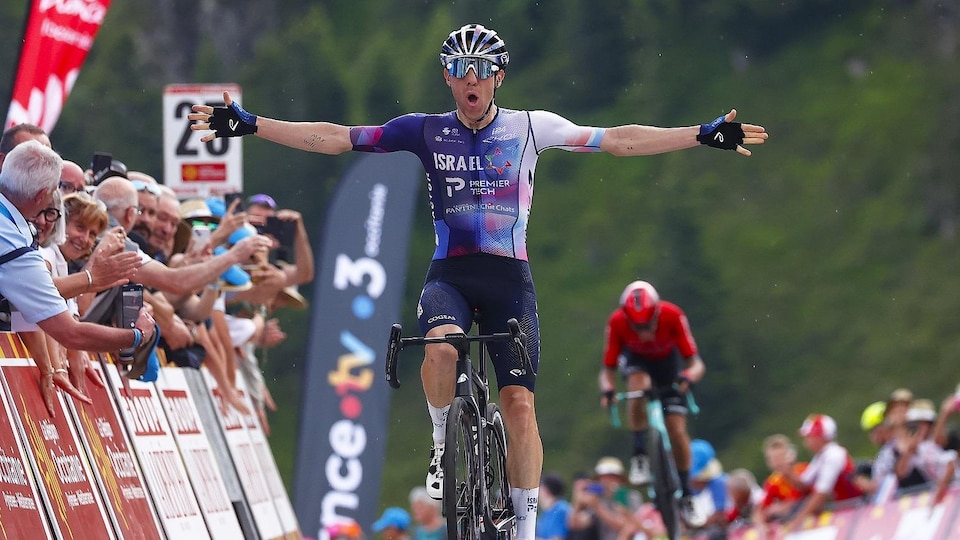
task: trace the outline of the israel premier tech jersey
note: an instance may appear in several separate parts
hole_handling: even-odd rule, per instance
[[[488,126],[476,131],[464,126],[453,111],[443,114],[409,114],[398,117],[381,126],[362,126],[349,129],[353,150],[371,152],[410,151],[419,157],[426,171],[437,245],[433,260],[470,254],[482,253],[527,260],[526,231],[533,194],[535,166],[540,153],[551,148],[578,151],[597,152],[605,130],[601,128],[579,126],[560,116],[546,111],[522,111],[499,108],[496,117]]]

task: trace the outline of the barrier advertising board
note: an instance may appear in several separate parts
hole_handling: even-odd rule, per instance
[[[59,392],[54,399],[55,416],[49,414],[40,389],[40,373],[31,359],[0,359],[0,371],[6,391],[10,396],[17,425],[25,438],[26,455],[34,468],[43,501],[57,538],[101,540],[115,538],[114,531],[107,525],[108,521],[100,494],[77,434],[70,419],[70,414]]]
[[[50,538],[50,531],[43,513],[42,505],[36,483],[25,455],[25,450],[16,426],[8,394],[0,383],[0,492],[2,496],[0,503],[0,538],[6,539],[25,538]]]
[[[122,377],[108,355],[97,355],[100,361],[90,364],[106,383],[106,389],[87,381],[84,391],[92,399],[90,405],[73,399],[61,390],[53,392],[55,411],[51,416],[40,390],[40,372],[17,334],[0,332],[0,539],[124,539],[147,540],[190,538],[232,539],[237,538],[298,540],[303,539],[265,436],[254,415],[239,415],[224,403],[206,371],[165,367],[156,383],[133,382]],[[253,410],[247,391],[240,394]]]
[[[114,365],[105,365],[105,371],[125,423],[129,428],[132,443],[141,465],[159,517],[168,538],[210,538],[183,461],[153,383],[134,381],[123,381]]]
[[[99,387],[89,382],[86,386],[86,394],[93,400],[92,404],[82,404],[71,398],[67,398],[74,421],[78,428],[81,440],[88,455],[109,516],[115,529],[121,538],[158,539],[163,537],[159,523],[145,484],[142,471],[137,461],[116,407],[107,388]],[[107,380],[100,362],[91,362],[92,367],[101,375],[101,380]]]
[[[229,497],[215,457],[190,390],[187,385],[182,368],[163,368],[155,384],[157,388],[175,439],[179,448],[194,489],[202,512],[212,538],[225,540],[244,537]]]
[[[225,401],[214,378],[204,368],[203,373],[212,398],[219,413],[218,417],[235,467],[260,536],[265,540],[284,538],[284,532],[268,485],[259,462],[256,450],[247,431],[245,417]]]
[[[245,427],[255,450],[263,474],[269,490],[286,539],[291,540],[300,540],[302,536],[293,506],[288,496],[267,438],[260,423],[255,415],[243,415]],[[237,389],[248,408],[252,411],[256,410],[243,378],[237,376]]]

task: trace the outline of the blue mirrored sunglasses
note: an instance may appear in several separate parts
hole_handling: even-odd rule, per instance
[[[489,59],[478,57],[457,57],[450,60],[446,66],[449,73],[456,78],[461,78],[465,77],[469,70],[473,69],[478,79],[486,79],[494,75],[500,68]]]
[[[161,190],[156,185],[150,184],[140,180],[132,180],[131,182],[137,192],[146,191],[155,196],[159,197],[161,194]]]

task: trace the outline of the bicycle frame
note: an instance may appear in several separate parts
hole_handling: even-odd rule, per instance
[[[662,435],[665,447],[667,451],[671,451],[671,444],[665,422],[661,401],[655,392],[638,390],[634,391],[622,392],[615,395],[616,400],[610,405],[611,417],[611,422],[614,427],[618,428],[622,427],[616,402],[622,400],[648,398],[646,405],[648,424],[648,428],[657,429]]]

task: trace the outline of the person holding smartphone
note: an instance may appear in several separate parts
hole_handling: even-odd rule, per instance
[[[247,220],[264,234],[270,236],[274,240],[273,250],[280,250],[278,257],[278,265],[286,276],[285,286],[296,286],[312,281],[314,274],[313,254],[301,213],[290,209],[279,209],[277,204],[271,196],[266,194],[255,194],[246,199]],[[293,247],[293,260],[290,260],[285,251]]]
[[[70,314],[65,301],[58,291],[42,257],[33,246],[34,239],[27,219],[47,219],[42,215],[49,206],[53,192],[58,188],[63,160],[50,148],[36,141],[27,141],[15,147],[6,154],[0,177],[0,262],[0,295],[16,307],[23,315],[26,321],[37,324],[42,330],[69,349],[109,352],[114,352],[127,347],[137,347],[152,341],[155,330],[154,322],[147,310],[140,310],[133,328],[123,329],[79,322]],[[42,374],[41,387],[52,390],[54,383],[54,368],[48,363],[37,362]],[[52,401],[48,401],[48,409],[53,413]]]

